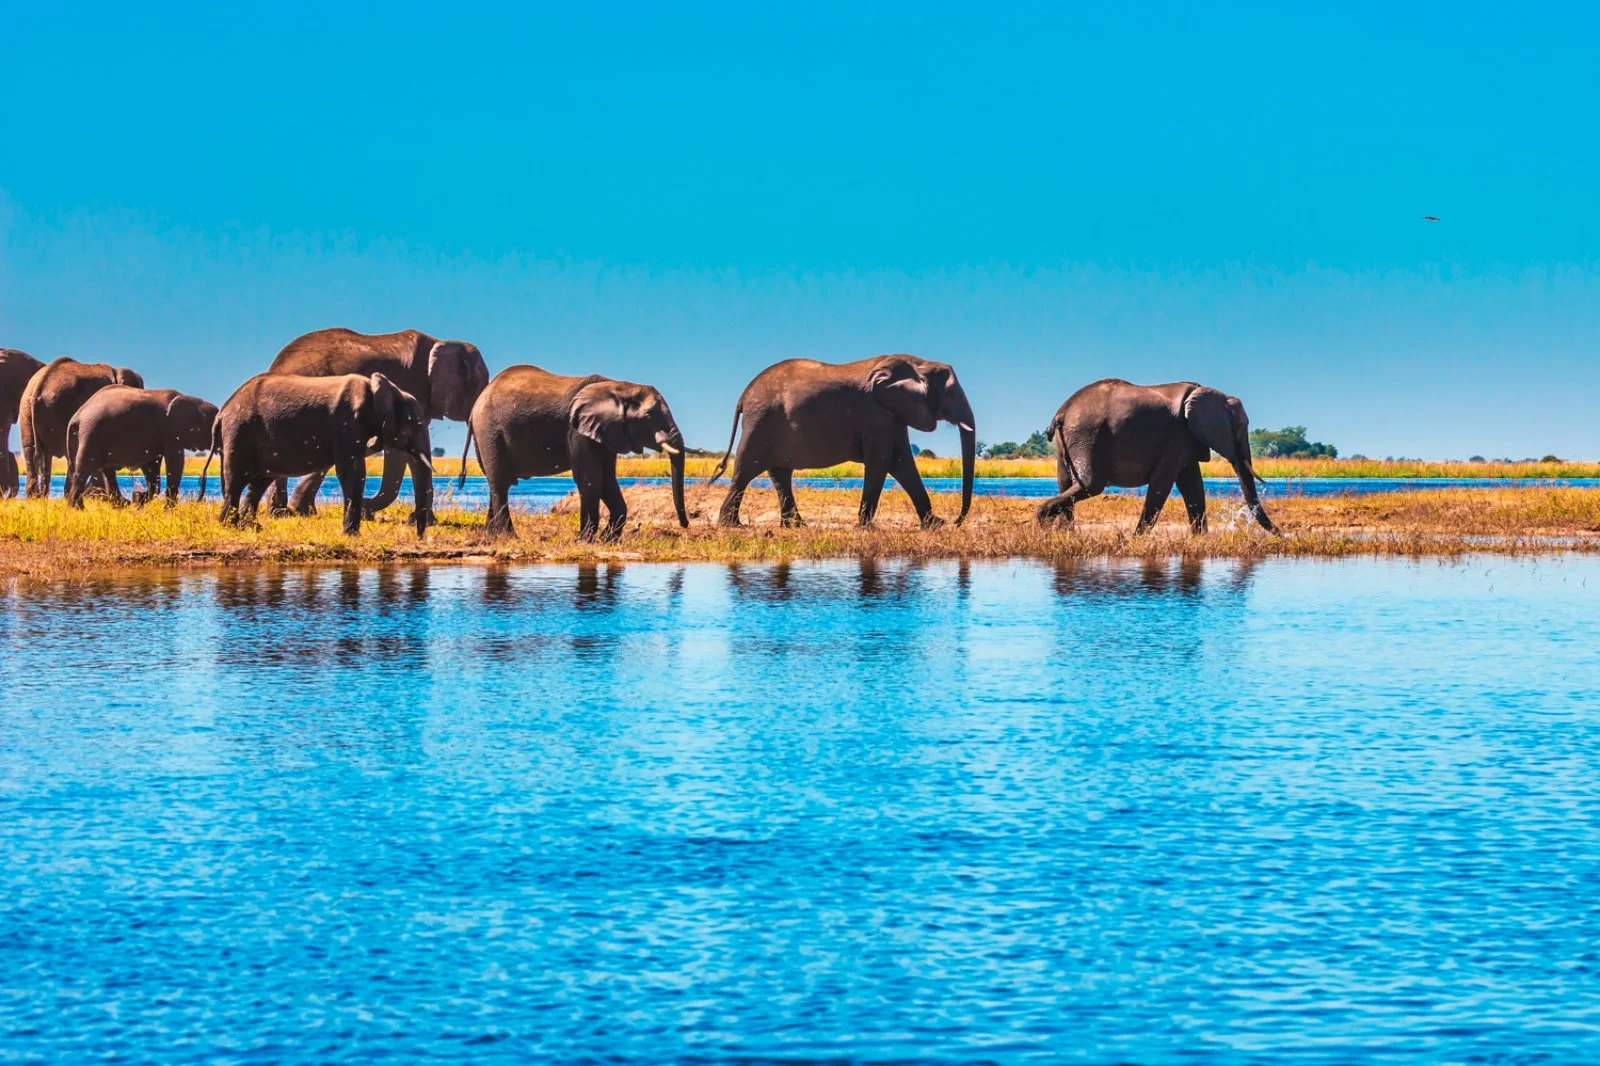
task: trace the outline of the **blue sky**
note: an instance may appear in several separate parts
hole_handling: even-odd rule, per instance
[[[1600,373],[1600,14],[1582,5],[1548,5],[1531,14],[1493,5],[1096,5],[1094,9],[923,4],[623,6],[276,5],[10,6],[5,19],[7,86],[0,117],[0,345],[135,365],[152,382],[220,399],[301,331],[337,324],[373,331],[411,327],[479,342],[493,371],[519,361],[656,383],[695,444],[721,447],[738,391],[763,365],[792,356],[844,359],[902,350],[954,363],[973,398],[983,440],[1015,439],[1042,425],[1073,388],[1108,374],[1146,382],[1197,378],[1241,395],[1257,426],[1301,423],[1348,454],[1600,456],[1592,393]],[[950,430],[922,442],[954,448]]]

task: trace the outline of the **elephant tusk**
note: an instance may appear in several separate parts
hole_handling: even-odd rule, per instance
[[[433,471],[433,467],[429,457],[420,453],[414,453],[415,457],[431,474]]]
[[[669,443],[663,441],[658,443],[661,451],[669,455],[678,455],[682,454],[681,450],[674,447]]]
[[[957,423],[959,430],[970,433],[975,432],[974,427],[966,423]]]

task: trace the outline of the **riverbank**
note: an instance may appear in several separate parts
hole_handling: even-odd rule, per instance
[[[1214,498],[1208,507],[1212,533],[1190,536],[1179,500],[1171,499],[1156,530],[1143,537],[1131,535],[1142,501],[1134,496],[1102,497],[1080,504],[1074,530],[1044,530],[1033,521],[1036,501],[1002,497],[980,498],[964,526],[921,531],[904,493],[886,492],[876,528],[862,531],[853,526],[858,493],[832,490],[800,491],[798,497],[806,528],[779,529],[773,493],[752,491],[745,504],[746,529],[724,530],[711,525],[720,494],[703,491],[690,493],[691,529],[676,527],[665,487],[630,488],[628,531],[618,544],[588,544],[577,539],[576,499],[567,497],[548,515],[518,514],[515,539],[494,541],[484,537],[482,512],[442,511],[439,525],[420,542],[406,523],[410,508],[397,505],[351,539],[341,533],[336,505],[309,519],[264,517],[258,531],[220,526],[215,502],[116,509],[95,500],[79,512],[59,501],[0,501],[0,573],[62,575],[121,566],[206,566],[264,562],[570,562],[619,560],[728,562],[831,558],[939,558],[1232,557],[1454,556],[1466,553],[1600,552],[1600,491],[1553,488],[1466,490],[1335,497],[1291,497],[1273,501],[1272,514],[1286,535],[1274,538],[1248,522],[1238,502]],[[958,508],[954,496],[935,496],[936,513],[952,518]]]

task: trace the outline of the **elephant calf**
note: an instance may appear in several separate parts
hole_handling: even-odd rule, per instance
[[[398,450],[431,473],[427,427],[419,402],[380,373],[365,377],[357,375],[314,377],[264,373],[251,378],[228,399],[217,416],[211,440],[211,455],[220,452],[223,502],[220,519],[254,523],[261,498],[276,478],[306,476],[334,468],[344,496],[343,532],[352,536],[359,532],[366,479],[365,460],[370,446]],[[419,538],[426,531],[428,509],[419,502],[413,517]],[[240,498],[247,488],[249,492],[241,510]],[[202,493],[207,472],[202,470]]]
[[[67,430],[68,471],[66,496],[70,505],[81,509],[84,490],[92,473],[102,472],[107,483],[114,483],[118,468],[140,469],[146,483],[145,491],[135,494],[134,503],[142,505],[159,493],[161,465],[166,462],[166,506],[172,506],[178,499],[186,450],[206,451],[210,445],[218,407],[196,397],[169,390],[151,390],[118,385],[96,391],[72,417]]]
[[[669,456],[673,501],[680,526],[686,527],[683,439],[664,397],[653,387],[596,376],[559,376],[532,365],[508,367],[493,378],[472,408],[458,489],[464,484],[466,451],[476,439],[478,458],[489,487],[488,533],[503,537],[513,534],[508,497],[510,484],[525,477],[548,476],[571,470],[580,496],[580,538],[618,538],[628,511],[616,475],[617,455],[656,448]],[[599,503],[605,502],[609,519],[604,531],[599,530]]]
[[[1246,504],[1255,520],[1268,531],[1277,531],[1258,499],[1250,451],[1248,419],[1239,398],[1188,381],[1144,387],[1119,379],[1103,379],[1078,390],[1057,410],[1047,434],[1056,445],[1059,495],[1042,502],[1036,513],[1041,524],[1072,523],[1075,502],[1102,494],[1107,486],[1149,486],[1136,532],[1143,533],[1154,524],[1175,483],[1184,500],[1192,529],[1197,533],[1206,530],[1206,503],[1200,466],[1214,450],[1231,464],[1238,475]]]

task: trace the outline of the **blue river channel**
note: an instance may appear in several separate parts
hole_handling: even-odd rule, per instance
[[[233,569],[0,582],[0,1062],[592,1062],[1579,1063],[1600,1061],[1600,559],[1487,557],[1440,561],[652,565]]]

